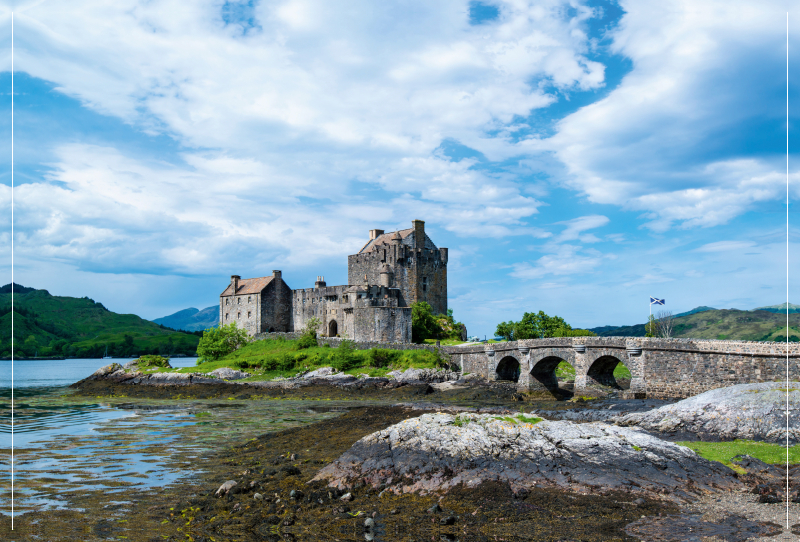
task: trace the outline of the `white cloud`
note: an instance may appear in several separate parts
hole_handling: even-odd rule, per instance
[[[253,13],[261,30],[241,35],[238,25],[224,25],[219,1],[187,4],[173,0],[156,2],[87,0],[80,2],[49,2],[25,8],[18,16],[17,66],[34,76],[56,82],[62,92],[77,98],[98,111],[169,132],[190,146],[251,150],[314,148],[425,156],[445,137],[476,139],[487,131],[555,100],[532,81],[545,80],[560,88],[592,89],[603,85],[603,66],[586,58],[590,43],[582,28],[595,12],[580,6],[572,18],[565,16],[569,2],[550,0],[536,3],[514,0],[498,3],[503,17],[496,24],[471,27],[468,23],[468,1],[389,3],[300,0],[259,3]]]
[[[633,69],[609,95],[577,111],[558,123],[557,134],[548,140],[535,139],[519,144],[532,152],[551,149],[567,169],[563,183],[585,194],[591,202],[620,205],[628,209],[645,211],[649,228],[662,232],[676,225],[685,228],[718,226],[749,210],[757,202],[778,199],[785,184],[785,163],[753,149],[764,148],[762,139],[769,141],[782,122],[782,78],[784,58],[784,44],[776,37],[785,31],[775,13],[784,13],[782,2],[753,4],[749,2],[673,0],[655,3],[645,0],[627,0],[619,3],[626,13],[612,34],[612,51],[631,60]],[[791,34],[800,34],[800,23],[793,20]],[[779,157],[783,151],[779,138],[773,153]],[[798,173],[793,174],[793,183],[799,184]]]
[[[559,276],[591,273],[599,266],[604,259],[603,255],[595,251],[587,252],[581,255],[579,247],[572,245],[559,245],[553,248],[554,252],[538,258],[533,264],[526,262],[515,264],[510,276],[522,279],[536,279],[551,275]]]
[[[601,227],[611,222],[606,216],[600,215],[590,215],[575,218],[568,221],[559,222],[556,224],[563,224],[567,226],[556,239],[558,242],[579,239],[583,242],[597,242],[601,240],[592,234],[582,235],[584,231]]]
[[[719,241],[705,244],[693,251],[696,252],[710,252],[708,253],[720,252],[739,251],[751,248],[755,246],[755,243],[748,241],[739,241],[728,240],[724,241]]]

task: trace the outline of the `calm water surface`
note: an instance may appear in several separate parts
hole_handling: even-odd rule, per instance
[[[126,491],[160,487],[191,476],[197,470],[194,461],[209,448],[228,441],[235,442],[269,431],[311,422],[337,414],[310,410],[308,402],[295,401],[159,400],[120,398],[94,398],[77,395],[68,386],[111,362],[99,358],[49,361],[15,361],[13,378],[13,436],[11,403],[12,389],[11,361],[0,361],[0,513],[13,516],[32,511],[74,508],[70,498],[97,490],[124,503]],[[179,358],[171,360],[172,367],[195,366],[196,358]],[[11,490],[12,472],[14,481],[13,500]],[[126,360],[112,360],[124,364]]]

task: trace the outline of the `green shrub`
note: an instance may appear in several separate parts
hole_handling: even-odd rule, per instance
[[[169,359],[158,355],[145,355],[140,357],[136,360],[138,367],[143,369],[146,368],[160,367],[167,368],[172,367],[169,363]]]
[[[299,339],[297,343],[297,348],[300,349],[312,348],[317,346],[317,342],[316,335],[312,334],[304,333]]]
[[[197,348],[198,357],[204,361],[214,361],[232,353],[242,346],[251,341],[247,334],[246,330],[238,328],[234,322],[227,325],[223,325],[204,331]]]
[[[346,371],[360,364],[360,360],[356,353],[355,344],[351,341],[343,339],[333,354],[331,361],[333,367],[340,371]]]
[[[277,369],[283,371],[289,371],[295,368],[295,359],[293,354],[289,352],[284,352],[276,361]]]
[[[369,353],[369,366],[376,368],[383,368],[395,361],[400,357],[400,352],[395,350],[381,349],[372,349]]]

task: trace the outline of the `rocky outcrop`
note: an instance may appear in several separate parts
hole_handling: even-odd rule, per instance
[[[361,439],[336,461],[319,471],[315,478],[341,489],[362,482],[396,492],[424,492],[445,491],[461,483],[473,487],[487,480],[507,481],[517,492],[536,486],[549,486],[582,491],[623,490],[678,501],[690,501],[702,493],[740,487],[735,473],[721,464],[703,459],[690,449],[656,438],[644,432],[602,423],[577,424],[565,421],[525,423],[522,419],[470,413],[456,415],[436,413],[409,419]]]
[[[249,374],[251,373],[244,372],[229,368],[225,367],[213,370],[207,374],[215,378],[227,380],[235,380],[247,378],[253,375]]]
[[[409,368],[404,371],[394,371],[387,373],[387,377],[394,379],[398,382],[429,383],[439,383],[458,380],[462,374],[456,371],[429,369],[419,369]]]
[[[648,412],[628,414],[615,419],[614,423],[621,426],[636,426],[649,431],[679,435],[688,433],[704,440],[730,440],[739,439],[758,440],[776,443],[785,443],[788,435],[790,445],[800,442],[800,384],[790,383],[788,395],[785,383],[771,383],[744,384],[711,390],[690,398]],[[789,412],[787,433],[787,394]]]

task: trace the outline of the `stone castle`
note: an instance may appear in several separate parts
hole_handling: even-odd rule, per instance
[[[370,230],[369,240],[357,254],[348,256],[348,285],[327,286],[323,276],[318,277],[313,288],[292,290],[283,279],[281,271],[273,271],[272,276],[245,279],[233,274],[230,283],[220,296],[220,323],[227,324],[232,322],[252,335],[259,333],[301,331],[311,317],[319,319],[320,323],[317,333],[322,336],[341,337],[357,341],[411,343],[411,304],[420,301],[429,302],[435,314],[445,314],[447,310],[447,274],[448,248],[438,248],[426,234],[423,220],[413,220],[412,228],[388,233],[378,229]]]

